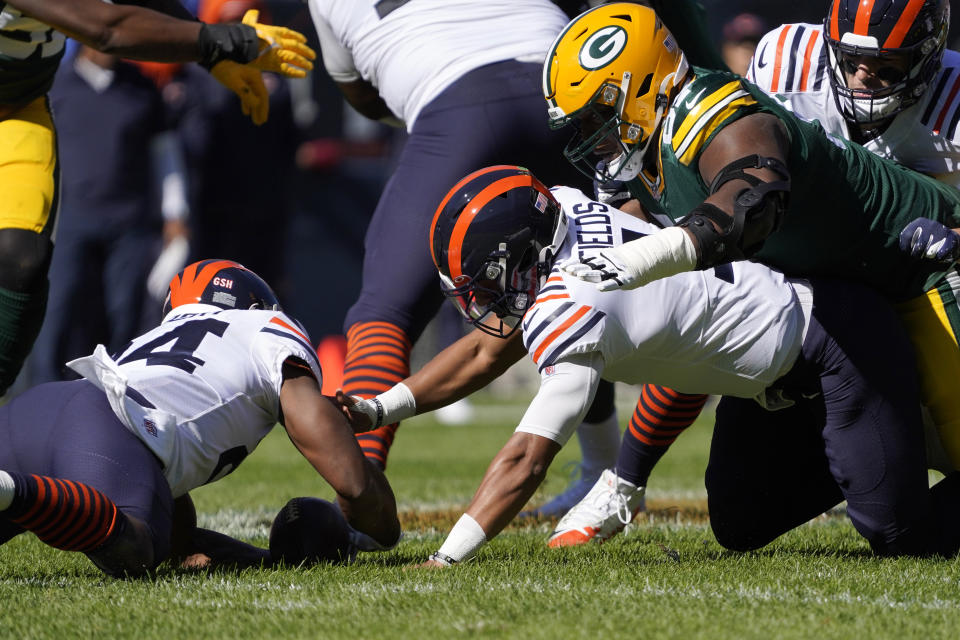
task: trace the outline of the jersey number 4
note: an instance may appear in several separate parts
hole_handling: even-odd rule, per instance
[[[189,321],[140,346],[119,360],[118,365],[139,360],[145,360],[147,365],[163,365],[177,368],[191,374],[197,366],[201,366],[206,362],[193,354],[209,333],[221,338],[229,324],[223,321],[208,318]]]

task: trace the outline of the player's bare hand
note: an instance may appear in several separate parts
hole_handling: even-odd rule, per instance
[[[406,569],[410,570],[417,569],[431,569],[431,570],[448,568],[450,566],[433,559],[428,559],[428,560],[419,564],[407,566]]]
[[[344,393],[342,389],[337,389],[335,399],[341,411],[348,421],[356,434],[371,430],[374,426],[372,417],[365,404],[369,402],[356,397]]]

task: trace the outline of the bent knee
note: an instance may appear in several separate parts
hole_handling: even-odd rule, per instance
[[[12,228],[1,228],[0,233],[0,287],[17,292],[29,292],[34,290],[44,282],[48,271],[52,255],[53,245],[47,236],[27,230]]]

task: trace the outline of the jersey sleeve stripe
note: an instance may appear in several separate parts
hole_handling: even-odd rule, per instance
[[[270,321],[270,323],[276,324],[281,326],[293,332],[298,336],[305,342],[310,343],[309,338],[303,333],[299,330],[283,320],[279,317],[273,317]]]
[[[781,67],[783,55],[783,49],[787,38],[791,30],[791,25],[788,25],[781,33],[777,43],[773,65],[773,76],[771,84],[771,90],[775,92],[782,90],[778,85],[779,83]]]
[[[534,309],[538,305],[547,301],[560,300],[566,300],[570,299],[570,295],[567,293],[560,294],[544,296],[538,296],[534,304],[530,309]]]
[[[797,66],[797,60],[800,46],[807,28],[802,26],[798,26],[794,34],[790,48],[789,58],[785,83],[785,91],[791,91],[794,85]]]
[[[691,131],[695,130],[705,114],[710,112],[717,104],[721,103],[739,90],[742,91],[739,80],[734,80],[724,85],[702,98],[694,106],[687,105],[689,111],[675,131],[673,136],[674,140],[685,138]],[[694,89],[690,89],[691,94]]]
[[[293,341],[299,345],[309,354],[312,363],[316,365],[318,371],[322,371],[317,355],[311,345],[298,337],[281,330],[274,329],[270,327],[263,327],[260,332],[273,334]]]
[[[689,165],[715,129],[740,108],[756,104],[756,100],[745,90],[740,90],[729,96],[723,101],[717,104],[699,119],[702,124],[698,124],[676,150],[676,156],[680,163]]]
[[[803,60],[803,64],[801,74],[800,91],[804,93],[807,89],[813,52],[818,42],[820,42],[821,30],[813,30],[810,35],[804,51]]]
[[[539,366],[539,370],[554,363],[557,357],[565,352],[566,348],[584,336],[597,324],[606,316],[603,312],[595,312],[591,317],[553,349],[550,355],[544,359]]]
[[[926,109],[920,121],[925,125],[928,125],[941,96],[951,76],[955,73],[955,69],[951,68],[944,68],[941,72],[940,77],[930,99]]]
[[[125,395],[142,407],[149,409],[155,409],[156,407],[144,396],[139,391],[129,386],[125,390]]]
[[[820,47],[820,52],[818,58],[817,67],[814,76],[816,79],[814,85],[814,91],[819,91],[822,86],[823,80],[825,76],[824,70],[827,65],[828,53],[826,47]]]
[[[955,105],[954,100],[960,88],[960,76],[953,83],[949,93],[945,102],[932,129],[936,135],[940,133],[943,123],[947,115]]]
[[[524,327],[524,341],[528,349],[532,346],[541,332],[570,309],[575,304],[572,302],[561,303],[557,309],[545,319],[538,321],[536,329],[528,332],[529,328],[534,324],[534,318],[542,309],[538,309],[533,313],[528,313],[525,318]]]
[[[558,327],[548,335],[547,335],[534,352],[532,357],[534,362],[538,363],[545,350],[560,336],[571,326],[590,311],[591,307],[585,305],[581,307]]]

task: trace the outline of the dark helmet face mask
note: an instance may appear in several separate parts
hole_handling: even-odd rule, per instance
[[[539,273],[541,266],[535,259],[532,249],[528,250],[517,270],[509,271],[507,261],[510,256],[506,243],[501,243],[498,248],[473,276],[459,276],[457,284],[444,274],[440,274],[442,292],[454,305],[465,319],[479,329],[491,335],[506,338],[515,332],[528,308],[533,303],[540,288]]]
[[[909,21],[905,21],[907,3],[888,2],[884,5],[876,4],[868,26],[858,28],[855,22],[858,12],[870,9],[855,0],[835,0],[824,23],[824,37],[830,70],[829,77],[838,109],[848,122],[868,127],[880,125],[920,101],[928,90],[941,65],[949,20],[949,4],[940,0],[926,0]],[[851,87],[848,78],[856,73],[859,63],[870,59],[874,61],[870,66],[874,76],[887,86],[873,88]]]
[[[497,166],[475,172],[459,183],[440,206],[433,225],[431,243],[434,260],[438,268],[443,295],[451,301],[465,320],[488,334],[504,338],[509,337],[519,328],[524,315],[533,304],[542,284],[548,276],[555,256],[567,233],[567,221],[549,190],[525,169],[512,166]]]

